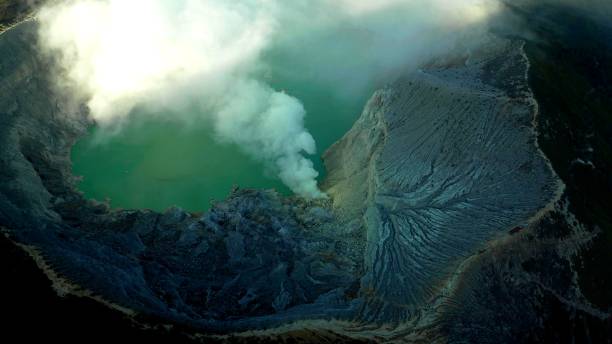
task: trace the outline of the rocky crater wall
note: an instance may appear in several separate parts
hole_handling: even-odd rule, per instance
[[[85,109],[55,93],[49,74],[53,64],[38,54],[34,45],[36,22],[26,22],[0,36],[0,224],[4,233],[32,253],[55,278],[57,291],[91,297],[129,313],[142,314],[190,326],[211,334],[273,328],[298,321],[308,328],[315,321],[325,321],[327,328],[356,337],[394,336],[395,331],[431,327],[440,321],[447,305],[453,302],[463,263],[517,226],[525,227],[558,196],[561,185],[537,146],[533,121],[538,109],[527,84],[528,62],[523,53],[523,43],[491,36],[481,49],[452,62],[432,64],[375,93],[353,128],[324,155],[328,176],[323,188],[331,195],[331,201],[310,201],[294,197],[282,197],[273,191],[237,190],[205,214],[189,214],[176,207],[161,214],[145,210],[111,210],[104,204],[84,199],[74,186],[69,157],[70,148],[89,126]]]

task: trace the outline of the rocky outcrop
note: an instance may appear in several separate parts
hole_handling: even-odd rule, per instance
[[[357,123],[324,157],[329,174],[323,187],[331,196],[331,201],[309,201],[295,197],[283,197],[273,191],[237,190],[202,216],[172,208],[163,213],[141,210],[110,210],[106,204],[84,199],[74,186],[69,157],[71,145],[85,133],[88,124],[86,110],[55,93],[48,73],[53,65],[34,48],[36,23],[25,23],[0,36],[0,225],[6,235],[29,251],[54,278],[57,291],[90,297],[137,317],[144,315],[187,326],[211,335],[264,329],[268,332],[244,332],[242,336],[259,336],[307,327],[359,339],[416,340],[445,340],[462,331],[449,325],[453,319],[469,319],[468,310],[479,305],[472,287],[493,264],[486,265],[487,257],[522,230],[536,228],[558,198],[563,187],[538,148],[533,122],[538,109],[527,83],[528,62],[521,43],[492,36],[479,50],[452,61],[428,66],[375,93]]]

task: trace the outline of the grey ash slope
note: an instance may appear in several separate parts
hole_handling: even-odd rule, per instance
[[[0,226],[14,241],[35,248],[56,273],[106,300],[145,314],[188,325],[210,332],[229,332],[276,327],[297,321],[341,319],[328,325],[341,333],[347,325],[354,336],[385,336],[394,331],[368,326],[374,324],[428,326],[439,322],[445,307],[454,300],[454,275],[461,263],[515,226],[523,224],[554,200],[560,184],[537,147],[533,121],[537,109],[527,85],[528,62],[523,54],[522,44],[493,37],[477,52],[456,62],[429,66],[376,93],[351,131],[324,156],[329,175],[324,185],[334,202],[317,202],[282,197],[271,191],[238,190],[201,217],[173,208],[162,214],[146,211],[113,211],[93,201],[84,200],[76,190],[70,173],[69,148],[87,129],[85,112],[54,94],[47,72],[50,67],[33,47],[35,23],[25,23],[0,36],[0,141]]]
[[[364,262],[366,273],[362,280],[362,290],[371,294],[360,316],[372,322],[382,319],[409,320],[440,292],[441,282],[468,256],[481,249],[496,235],[523,224],[554,197],[560,185],[536,146],[533,122],[536,105],[527,86],[527,61],[522,52],[522,44],[492,38],[480,51],[454,65],[433,66],[415,73],[375,95],[361,118],[349,134],[328,152],[326,160],[331,168],[328,181],[329,191],[340,208],[347,204],[352,218],[354,209],[360,209],[368,239]]]

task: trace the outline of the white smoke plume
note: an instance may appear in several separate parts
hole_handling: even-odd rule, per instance
[[[197,102],[210,116],[217,134],[221,139],[238,144],[251,155],[264,161],[276,171],[280,179],[297,194],[310,198],[324,197],[315,180],[318,174],[306,154],[316,153],[314,139],[304,127],[305,110],[299,100],[284,92],[273,89],[257,76],[263,65],[261,55],[273,45],[285,45],[287,51],[295,51],[295,58],[319,60],[315,70],[323,78],[348,89],[371,81],[374,75],[393,71],[409,62],[415,62],[433,52],[443,51],[459,29],[484,21],[495,7],[494,0],[294,0],[69,0],[50,3],[39,12],[39,45],[44,51],[57,57],[60,62],[59,82],[86,99],[92,117],[102,126],[128,120],[130,112],[137,106],[163,107],[169,109],[179,109],[189,103]],[[302,44],[318,45],[305,54]],[[349,62],[357,56],[362,63],[357,67]],[[180,117],[180,110],[167,112]]]

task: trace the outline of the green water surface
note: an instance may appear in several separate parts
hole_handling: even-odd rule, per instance
[[[138,116],[143,114],[134,113],[135,119],[129,122],[117,133],[109,137],[98,128],[92,128],[90,134],[79,141],[72,149],[73,173],[82,177],[79,187],[86,197],[102,200],[109,199],[111,206],[118,208],[145,208],[160,210],[176,205],[192,212],[209,209],[211,199],[220,200],[226,197],[234,185],[244,188],[273,188],[285,194],[291,193],[264,165],[245,154],[237,146],[218,142],[205,122],[186,124],[161,119],[164,116]],[[347,132],[360,114],[372,90],[367,90],[347,96],[313,74],[299,71],[308,70],[308,66],[297,66],[282,56],[269,56],[271,69],[264,79],[275,89],[284,91],[302,101],[307,112],[305,125],[317,142],[317,155],[311,157],[322,179],[325,174],[320,155]]]

